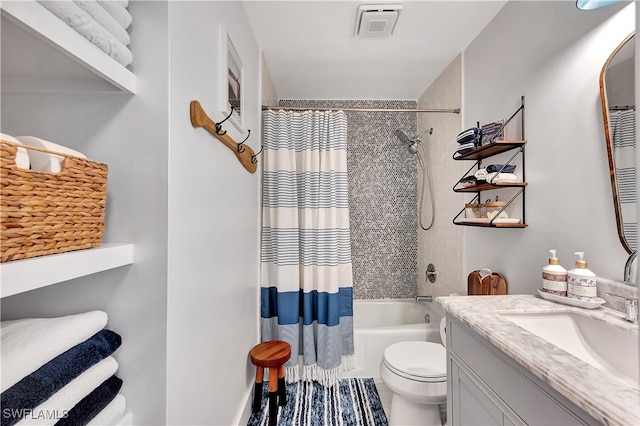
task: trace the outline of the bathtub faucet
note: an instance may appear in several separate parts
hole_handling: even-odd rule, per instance
[[[416,296],[415,297],[415,301],[418,302],[433,302],[433,296],[428,295],[426,296],[422,296],[418,295]]]

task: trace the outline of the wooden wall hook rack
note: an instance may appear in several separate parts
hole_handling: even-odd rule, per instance
[[[256,154],[251,148],[243,143],[239,144],[225,132],[221,134],[217,132],[216,123],[208,117],[200,104],[196,99],[190,102],[190,117],[193,127],[203,127],[224,144],[233,151],[236,156],[245,169],[251,173],[255,173],[257,167]],[[240,145],[242,149],[239,149]]]

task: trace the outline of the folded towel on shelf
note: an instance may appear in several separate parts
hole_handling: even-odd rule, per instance
[[[482,168],[483,169],[478,169],[474,174],[475,178],[480,181],[486,180],[487,174],[488,174],[486,169]]]
[[[496,172],[507,173],[513,173],[516,167],[515,165],[505,165],[501,172],[500,170],[503,166],[502,164],[491,164],[486,167],[487,172],[492,173]]]
[[[49,153],[32,150],[28,150],[27,149],[32,169],[34,170],[57,173],[61,171],[65,157]],[[85,155],[77,151],[55,143],[46,140],[31,136],[18,136],[17,138],[22,144],[45,149],[51,151],[70,155],[86,159]]]
[[[458,184],[460,187],[464,187],[473,186],[477,184],[477,178],[474,176],[467,176],[459,180]]]
[[[116,38],[121,43],[125,46],[130,45],[130,38],[125,28],[119,24],[119,23],[102,5],[94,0],[73,0],[76,5],[77,5],[86,12],[99,24]]]
[[[108,317],[105,312],[96,310],[83,313],[53,318],[32,318],[9,321],[3,321],[0,325],[0,346],[2,361],[1,387],[0,392],[3,392],[57,356],[88,339],[106,326]]]
[[[27,149],[18,147],[16,153],[15,162],[17,167],[23,169],[30,169],[30,164],[29,155]],[[12,136],[0,132],[0,139],[6,141],[14,143],[20,145],[21,143],[19,140]]]
[[[105,381],[116,373],[118,366],[117,361],[111,355],[88,369],[57,392],[44,402],[32,410],[30,415],[22,418],[16,425],[53,425],[63,417],[65,413],[68,414],[73,407],[97,388]],[[55,416],[47,416],[46,413],[55,413]]]
[[[55,426],[82,426],[86,425],[93,419],[114,400],[121,388],[123,381],[114,375],[105,381],[68,411],[67,417],[60,419]]]
[[[123,394],[118,394],[109,404],[87,423],[90,426],[94,426],[115,425],[125,415],[126,407],[126,400]]]
[[[131,51],[106,29],[99,24],[86,12],[76,4],[70,1],[36,0],[42,5],[59,18],[69,26],[107,54],[124,66],[129,65],[133,60]]]
[[[476,147],[475,143],[471,142],[465,144],[463,144],[458,147],[455,152],[456,154],[461,155],[474,150]]]
[[[98,0],[98,3],[118,22],[120,26],[126,30],[130,25],[132,21],[132,17],[126,8],[126,4],[124,7],[119,1],[107,0]]]
[[[456,137],[456,142],[460,144],[467,143],[471,141],[479,141],[481,132],[479,128],[473,127],[459,133]]]
[[[518,182],[518,179],[516,175],[511,173],[497,173],[493,172],[495,173],[488,173],[486,177],[486,181],[490,183],[513,182]]]
[[[122,341],[121,336],[111,330],[101,330],[89,339],[75,346],[53,359],[0,394],[2,409],[10,409],[9,413],[18,413],[22,410],[34,408],[46,400],[82,373],[103,359],[110,355],[120,346]],[[19,415],[15,417],[3,415],[1,419],[1,426],[10,426],[20,420]]]

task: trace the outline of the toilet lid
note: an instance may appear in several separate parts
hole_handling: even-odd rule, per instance
[[[383,361],[389,369],[404,377],[421,381],[442,381],[446,380],[446,349],[440,344],[421,341],[406,341],[393,344],[385,349],[383,357]]]

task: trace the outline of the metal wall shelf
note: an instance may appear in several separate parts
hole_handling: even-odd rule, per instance
[[[453,192],[468,193],[477,193],[472,202],[476,201],[480,204],[480,195],[482,191],[496,190],[508,188],[518,188],[518,190],[503,207],[499,209],[495,217],[484,222],[464,218],[465,207],[453,218],[454,225],[481,227],[506,228],[523,228],[527,227],[525,219],[525,189],[528,184],[525,180],[525,146],[527,142],[524,138],[524,96],[521,96],[521,106],[504,123],[497,131],[496,135],[512,120],[519,114],[521,119],[521,132],[522,140],[492,140],[487,144],[461,155],[454,155],[453,160],[475,160],[476,162],[453,187]],[[516,156],[521,155],[522,159],[522,182],[511,182],[483,183],[474,185],[460,186],[461,183],[474,168],[480,169],[482,160],[512,150],[517,150],[506,163],[507,166]],[[522,213],[520,223],[507,223],[503,221],[495,222],[499,215],[519,196],[522,196]]]

